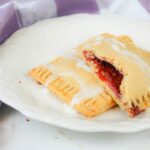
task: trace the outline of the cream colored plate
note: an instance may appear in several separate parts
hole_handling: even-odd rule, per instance
[[[61,54],[68,50],[73,51],[73,48],[85,40],[100,33],[107,32],[119,35],[120,34],[126,34],[131,36],[136,41],[138,45],[150,51],[150,23],[146,22],[131,21],[121,17],[106,15],[108,16],[90,15],[83,14],[85,15],[76,15],[54,19],[47,20],[37,23],[30,27],[21,30],[12,35],[0,48],[0,99],[4,102],[18,110],[29,117],[46,123],[70,129],[85,132],[101,132],[105,131],[124,132],[134,132],[150,128],[150,112],[149,110],[134,118],[130,118],[122,111],[118,108],[112,110],[98,117],[91,119],[84,118],[80,115],[73,112],[55,97],[36,84],[27,76],[27,72],[32,68],[48,61],[53,57]]]

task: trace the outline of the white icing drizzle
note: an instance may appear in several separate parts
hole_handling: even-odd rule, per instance
[[[59,76],[63,77],[62,78],[66,76],[73,78],[78,84],[80,88],[80,91],[75,94],[71,102],[71,106],[74,106],[72,105],[82,102],[80,101],[86,98],[90,98],[99,94],[103,91],[103,88],[98,85],[92,84],[88,85],[84,79],[84,75],[83,78],[78,75],[75,71],[74,69],[70,68],[65,69],[65,70],[63,69],[61,63],[60,65],[58,64],[53,64],[47,63],[49,64],[45,64],[44,66],[51,71],[52,71],[52,74],[48,80],[46,81],[45,86],[46,87],[52,82]],[[80,67],[84,69],[84,70],[88,70],[88,71],[90,70],[84,67],[87,66],[83,63],[81,63],[81,60],[77,58],[74,58],[75,61],[76,59],[76,67]],[[68,57],[70,57],[71,59],[71,57],[70,53]]]
[[[90,98],[99,94],[103,91],[103,88],[99,86],[95,87],[97,86],[90,86],[88,85],[83,87],[85,88],[80,91],[82,92],[78,92],[73,98],[71,102],[71,106],[73,106],[75,104],[79,104],[81,100],[88,98]]]
[[[71,107],[66,104],[62,105],[64,106],[65,113],[66,112],[73,115],[77,115],[77,111],[76,111]]]
[[[84,49],[89,49],[93,47],[89,44],[88,44],[84,46]]]
[[[111,46],[117,46],[118,47],[119,46],[125,49],[126,49],[126,48],[125,44],[116,40],[112,38],[108,39],[107,37],[106,41],[110,43],[111,44],[113,45]]]
[[[93,43],[95,44],[93,45],[99,45],[101,43],[98,41]]]
[[[96,42],[101,42],[104,38],[105,37],[99,36],[95,39],[93,40]]]
[[[50,75],[50,79],[49,77],[48,79],[45,83],[45,87],[47,88],[50,83],[54,81],[57,77],[57,75],[53,73]],[[51,68],[51,70],[52,70],[52,69]]]
[[[68,51],[60,55],[61,56],[65,57],[66,58],[70,58],[76,61],[76,66],[80,68],[82,68],[87,71],[92,73],[92,72],[89,66],[84,63],[84,61],[83,61],[77,57],[75,51],[77,50],[72,50],[74,51]]]
[[[98,45],[101,44],[102,41],[106,41],[112,45],[113,48],[114,46],[115,50],[117,48],[118,49],[120,45],[121,47],[125,48],[125,45],[122,43],[112,38],[108,38],[100,36],[95,39],[94,40],[94,45]],[[118,45],[119,45],[119,46],[118,46]]]
[[[141,58],[137,55],[129,51],[126,50],[122,53],[125,55],[129,56],[134,62],[139,64],[143,69],[150,72],[150,68],[148,64]]]
[[[129,57],[130,58],[135,62],[133,63],[139,64],[143,70],[145,70],[150,76],[150,68],[148,64],[141,58],[139,56],[132,52],[127,50],[125,45],[122,43],[114,39],[107,39],[107,41],[111,44],[113,49],[118,52]],[[121,49],[122,47],[123,49],[122,51]],[[121,45],[121,48],[120,47]]]
[[[84,63],[84,62],[79,59],[76,59],[77,63],[76,66],[80,68],[82,68],[87,71],[92,73],[92,71],[89,66]]]

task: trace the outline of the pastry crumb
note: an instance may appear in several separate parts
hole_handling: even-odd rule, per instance
[[[30,121],[29,118],[26,118],[26,121],[29,122]]]
[[[23,81],[18,81],[19,84],[23,83],[21,82]]]

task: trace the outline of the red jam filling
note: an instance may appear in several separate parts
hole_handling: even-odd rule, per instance
[[[96,71],[96,72],[98,76],[102,81],[106,82],[109,87],[115,94],[119,99],[121,95],[120,90],[120,86],[123,78],[123,74],[118,71],[113,65],[108,62],[104,61],[106,60],[101,60],[94,56],[95,55],[91,52],[84,50],[83,53],[84,56],[87,61],[93,64],[94,64]]]
[[[139,107],[138,106],[134,106],[134,105],[130,108],[129,112],[130,110],[130,115],[131,117],[135,116],[140,113],[144,111],[144,110],[139,109]]]

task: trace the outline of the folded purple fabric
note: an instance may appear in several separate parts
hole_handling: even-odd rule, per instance
[[[0,43],[1,43],[12,33],[18,29],[19,29],[19,26],[17,18],[16,11],[14,8],[14,7],[13,3],[10,3],[5,1],[6,3],[3,2],[3,6],[0,7]]]
[[[75,1],[71,0],[54,0],[56,1],[57,9],[57,16],[62,16],[71,14],[80,13],[78,12],[83,13],[98,13],[99,8],[98,7],[97,2],[96,4],[96,0],[73,0]]]
[[[118,11],[115,13],[118,13],[119,8],[117,7],[121,6],[121,10],[123,9],[122,5],[126,5],[128,3],[124,1],[108,0],[28,0],[24,1],[20,0],[0,0],[0,43],[1,43],[10,35],[19,28],[19,25],[23,27],[31,24],[39,20],[51,17],[63,16],[66,15],[78,13],[99,13],[104,12],[107,10],[110,12],[114,12],[114,14],[116,9]],[[143,7],[138,7],[136,8],[141,10],[139,11],[141,15],[142,10],[144,14],[146,12],[150,13],[150,0],[139,0],[134,2],[133,6],[134,5],[138,6],[140,5]],[[135,11],[134,13],[137,14],[138,12],[138,9],[136,13]],[[129,7],[125,7],[126,9]]]
[[[146,9],[149,14],[150,14],[150,0],[139,0],[139,1],[144,8]]]

